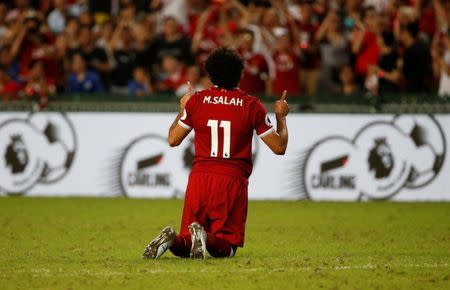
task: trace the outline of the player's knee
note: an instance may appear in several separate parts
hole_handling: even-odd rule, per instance
[[[181,258],[188,258],[190,257],[190,253],[189,249],[187,249],[171,247],[170,250],[172,253],[174,255]]]
[[[216,258],[226,258],[230,257],[229,254],[228,252],[228,254],[224,252],[220,251],[208,251],[211,257]]]
[[[191,257],[190,256],[191,243],[189,238],[186,238],[180,235],[178,235],[174,240],[172,245],[169,249],[175,256],[185,258]]]
[[[207,248],[208,252],[212,258],[231,258],[235,256],[237,248],[233,246],[232,246],[228,248],[230,249],[222,250],[224,249],[219,249]]]

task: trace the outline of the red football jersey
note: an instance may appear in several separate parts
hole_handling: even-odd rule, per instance
[[[198,92],[192,96],[186,105],[183,115],[178,124],[187,129],[195,131],[195,157],[193,163],[192,172],[214,172],[248,178],[252,171],[252,146],[253,132],[262,137],[275,131],[266,110],[258,98],[249,95],[240,89],[228,90],[212,87],[211,88]]]

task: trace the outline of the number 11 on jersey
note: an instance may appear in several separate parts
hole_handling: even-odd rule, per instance
[[[231,121],[220,121],[220,128],[223,128],[223,151],[222,158],[230,158],[231,131]],[[219,139],[218,133],[219,127],[219,120],[208,120],[207,126],[211,128],[211,150],[210,157],[217,157],[218,153]]]

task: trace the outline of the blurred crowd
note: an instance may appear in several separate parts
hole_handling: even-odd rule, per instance
[[[105,92],[128,95],[130,99],[148,97],[161,92],[179,95],[186,93],[186,80],[190,81],[197,91],[211,85],[203,70],[204,60],[212,50],[225,44],[237,49],[246,63],[240,88],[256,95],[279,95],[285,88],[292,96],[334,94],[338,97],[353,95],[380,96],[399,93],[437,93],[442,96],[450,96],[450,0],[314,0],[113,0],[92,1],[84,0],[12,0],[0,2],[0,94],[5,101],[32,97],[45,105],[49,97],[63,93],[98,93]]]

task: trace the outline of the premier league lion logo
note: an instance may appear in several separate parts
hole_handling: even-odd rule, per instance
[[[394,161],[391,150],[389,146],[384,138],[374,140],[376,145],[370,150],[368,159],[370,171],[375,171],[375,176],[377,179],[384,178],[389,176],[394,166]]]
[[[28,157],[28,153],[25,145],[23,141],[21,136],[17,135],[11,137],[11,141],[8,145],[4,154],[5,162],[10,169],[12,174],[22,173],[25,169],[28,163],[29,158]]]
[[[51,184],[57,182],[66,176],[72,166],[77,148],[76,137],[75,131],[70,121],[65,114],[59,113],[32,113],[32,114],[6,120],[0,124],[0,194],[24,194],[37,184]]]
[[[327,136],[314,144],[299,156],[300,167],[296,164],[299,182],[292,186],[300,196],[315,200],[361,200],[370,199],[375,200],[392,198],[404,189],[411,190],[426,186],[438,176],[442,169],[446,155],[446,136],[438,121],[431,115],[397,115],[390,119],[376,120],[363,125],[353,137],[335,135]]]

